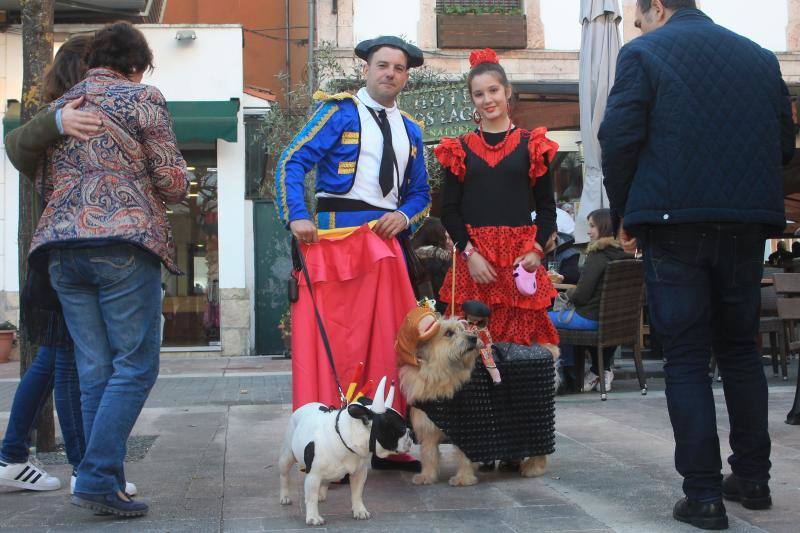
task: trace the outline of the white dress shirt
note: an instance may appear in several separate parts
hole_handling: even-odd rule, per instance
[[[399,185],[404,177],[410,154],[410,142],[403,118],[396,104],[389,109],[371,98],[365,88],[361,88],[356,95],[361,130],[360,135],[360,150],[353,187],[345,194],[341,195],[319,192],[316,197],[333,197],[360,200],[376,207],[393,210],[399,208]],[[394,185],[391,191],[385,197],[382,192],[379,181],[380,166],[383,153],[383,135],[377,123],[370,113],[368,106],[377,114],[380,110],[385,109],[392,133],[392,143],[397,162]]]

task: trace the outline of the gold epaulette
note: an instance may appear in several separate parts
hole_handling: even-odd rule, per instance
[[[424,122],[416,119],[410,114],[406,112],[401,110],[401,114],[420,127],[420,130],[424,132],[425,125]]]
[[[320,90],[317,90],[312,97],[315,101],[341,101],[349,99],[355,102],[356,100],[355,96],[347,92],[340,92],[332,95]]]

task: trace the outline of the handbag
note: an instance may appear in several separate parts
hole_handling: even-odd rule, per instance
[[[513,273],[513,275],[517,290],[524,296],[533,296],[536,292],[537,288],[536,275],[536,271],[532,272],[529,272],[523,268],[522,264],[518,264]]]
[[[562,292],[559,292],[553,304],[553,311],[556,312],[560,323],[567,324],[572,320],[575,312],[575,307],[574,303],[570,301],[566,293]]]

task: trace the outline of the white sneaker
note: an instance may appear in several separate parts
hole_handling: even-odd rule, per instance
[[[58,490],[61,486],[60,480],[57,478],[48,474],[43,468],[29,459],[26,463],[6,463],[0,460],[0,485],[36,491],[45,491]]]
[[[126,482],[125,493],[129,496],[136,496],[138,491],[136,485],[130,482]],[[75,490],[76,479],[76,475],[72,474],[70,481],[70,495],[74,494]]]
[[[585,375],[584,380],[583,391],[585,392],[594,391],[598,390],[599,376],[590,370],[588,370]]]
[[[608,370],[604,372],[605,384],[605,388],[606,392],[610,392],[612,389],[611,384],[614,378],[614,375],[612,370]],[[598,387],[599,389],[599,385],[598,383]]]

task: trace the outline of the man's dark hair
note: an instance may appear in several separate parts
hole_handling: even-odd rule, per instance
[[[697,8],[696,1],[694,0],[661,0],[662,5],[667,9],[676,10],[682,8]],[[644,13],[648,12],[652,6],[652,0],[636,0],[643,14]]]
[[[405,65],[408,69],[409,58],[407,53],[403,50],[401,48],[390,45],[379,45],[381,46],[376,46],[371,49],[370,50],[367,57],[367,64],[371,65],[372,58],[377,51],[383,48],[391,48],[402,51],[406,61]]]
[[[153,69],[153,55],[143,34],[128,22],[117,22],[108,25],[97,31],[93,41],[89,47],[88,62],[88,68],[106,67],[127,76],[131,74]]]

